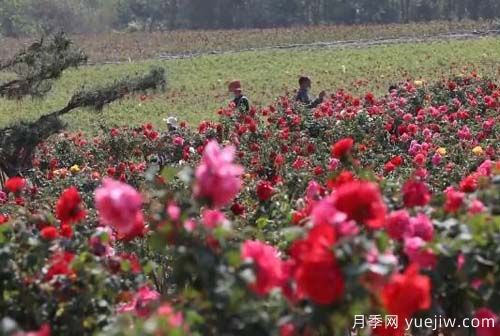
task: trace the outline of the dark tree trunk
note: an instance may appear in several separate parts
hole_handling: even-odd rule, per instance
[[[409,15],[410,13],[410,0],[400,0],[401,14],[401,21],[404,23],[408,23],[410,19]]]

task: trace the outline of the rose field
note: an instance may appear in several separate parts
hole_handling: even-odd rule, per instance
[[[500,88],[491,74],[462,69],[462,75],[433,80],[429,69],[426,80],[399,78],[397,87],[387,94],[386,83],[358,82],[353,93],[346,89],[334,90],[318,108],[307,111],[286,94],[243,115],[230,104],[198,123],[172,122],[166,126],[143,117],[144,124],[112,127],[104,125],[88,134],[73,128],[39,145],[33,159],[33,169],[24,177],[9,178],[0,194],[0,247],[1,333],[8,335],[304,335],[349,335],[356,316],[396,316],[399,325],[372,324],[356,332],[362,335],[500,335],[500,141]],[[406,328],[405,320],[438,316],[494,322],[472,328]],[[153,95],[128,98],[127,104],[146,104],[157,97]],[[498,40],[474,41],[479,49]],[[378,84],[380,90],[366,88]]]

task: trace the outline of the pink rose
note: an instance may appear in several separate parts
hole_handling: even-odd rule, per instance
[[[123,304],[117,308],[118,313],[133,313],[140,317],[148,317],[152,312],[151,306],[160,299],[160,295],[157,291],[150,289],[147,285],[138,290],[133,299],[129,303]]]
[[[142,197],[134,188],[129,185],[107,178],[103,182],[102,186],[95,191],[95,202],[99,215],[100,220],[102,224],[110,226],[117,232],[119,236],[131,239],[141,234],[144,227],[144,220],[142,210]]]
[[[479,214],[485,211],[486,209],[485,205],[479,200],[475,199],[477,200],[472,201],[470,206],[468,210],[469,213],[473,215],[478,214]]]
[[[432,158],[432,164],[435,166],[439,166],[442,161],[442,157],[439,153],[435,153],[433,157]]]
[[[195,173],[196,179],[194,187],[194,193],[197,198],[205,198],[209,200],[211,205],[218,208],[226,205],[231,202],[238,193],[242,186],[242,182],[240,177],[244,171],[243,167],[232,163],[236,149],[232,146],[221,149],[216,141],[211,141],[206,146],[200,164],[197,168]]]
[[[202,215],[203,223],[204,227],[208,229],[213,229],[226,223],[227,223],[227,220],[222,212],[218,210],[214,210],[206,209],[202,211]]]
[[[405,239],[404,246],[404,252],[408,257],[411,263],[414,263],[418,265],[422,268],[434,268],[437,262],[436,256],[433,251],[429,248],[425,248],[425,241],[418,237],[414,237]]]
[[[347,215],[339,211],[335,208],[333,204],[333,200],[329,197],[322,200],[317,203],[312,210],[311,215],[312,222],[315,226],[324,224],[328,224],[333,225],[340,223],[347,220]]]
[[[166,303],[160,306],[157,311],[157,314],[162,317],[166,318],[168,322],[170,327],[176,328],[180,328],[183,324],[184,322],[183,318],[182,313],[178,312],[175,312],[171,305],[170,305]]]
[[[173,143],[175,145],[182,146],[184,143],[184,139],[182,137],[178,136],[176,136],[175,138],[174,136]]]
[[[259,241],[246,240],[241,247],[241,260],[253,262],[256,279],[249,287],[258,295],[267,295],[272,289],[280,287],[284,279],[284,269],[283,262],[279,257],[278,250],[271,246]]]
[[[491,160],[485,160],[477,169],[476,171],[480,174],[486,176],[487,176],[491,175],[493,163]]]
[[[414,237],[419,237],[428,242],[433,239],[434,229],[432,221],[424,214],[418,214],[417,216],[410,219],[411,232]]]
[[[406,210],[398,210],[390,213],[387,219],[386,228],[387,232],[392,239],[397,240],[403,240],[407,236],[412,236],[412,228],[410,224],[410,216]]]
[[[167,209],[167,213],[171,220],[175,221],[179,220],[181,213],[181,209],[173,202],[172,202],[168,204]]]

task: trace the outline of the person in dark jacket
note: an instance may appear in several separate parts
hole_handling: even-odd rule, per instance
[[[319,97],[315,99],[315,98],[311,97],[310,93],[311,85],[312,85],[311,80],[308,76],[301,76],[299,79],[299,89],[295,98],[296,101],[301,103],[305,105],[306,107],[310,108],[314,108],[323,102],[324,98],[326,95],[325,91],[320,92]]]
[[[248,98],[244,95],[243,94],[242,90],[241,83],[239,80],[235,80],[229,83],[228,89],[232,96],[233,100],[233,102],[238,110],[243,113],[248,113],[250,109],[250,104]]]

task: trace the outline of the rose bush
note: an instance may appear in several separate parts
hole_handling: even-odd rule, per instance
[[[403,318],[440,315],[450,317],[497,316],[500,311],[500,164],[498,160],[500,91],[496,84],[472,75],[417,88],[410,82],[403,83],[387,97],[355,97],[341,89],[312,111],[304,110],[286,97],[242,116],[232,105],[219,111],[219,121],[202,121],[196,130],[184,124],[161,131],[148,124],[135,128],[112,128],[91,137],[80,134],[62,134],[41,145],[34,158],[34,168],[26,179],[10,179],[0,197],[0,285],[3,334],[51,334],[160,335],[325,335],[345,333],[355,315],[390,314]],[[362,332],[387,335],[403,335],[401,328],[378,328]],[[495,335],[497,328],[477,329],[479,335]],[[149,159],[157,154],[161,165]]]

